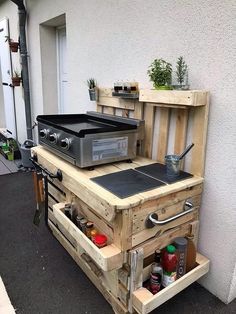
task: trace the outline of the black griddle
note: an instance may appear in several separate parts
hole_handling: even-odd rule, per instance
[[[106,132],[114,132],[118,131],[127,130],[137,129],[137,125],[125,123],[120,121],[110,120],[102,117],[98,117],[87,114],[64,114],[62,115],[41,115],[37,116],[37,121],[55,128],[58,130],[61,130],[74,135],[78,137],[83,137],[87,134],[101,133]]]
[[[130,196],[156,188],[162,186],[173,183],[192,177],[193,175],[187,172],[181,171],[179,177],[175,178],[168,177],[166,173],[166,165],[155,163],[150,165],[138,167],[134,169],[130,169],[121,171],[114,173],[101,176],[90,179],[115,195],[122,199]]]
[[[135,169],[130,169],[121,171],[114,173],[101,176],[93,178],[91,180],[117,196],[122,199],[133,195],[142,192],[156,188],[160,186],[165,185],[165,183],[134,170]]]

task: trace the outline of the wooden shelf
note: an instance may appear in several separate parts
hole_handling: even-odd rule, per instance
[[[155,295],[154,295],[149,291],[145,288],[141,288],[133,292],[133,305],[136,311],[140,314],[146,314],[150,312],[171,298],[184,289],[197,280],[209,271],[209,260],[205,257],[198,253],[197,256],[197,262],[198,266],[191,271],[186,274],[182,277],[166,288],[165,288]]]
[[[123,261],[123,256],[120,250],[113,244],[108,245],[103,248],[99,249],[83,232],[79,230],[75,224],[69,219],[65,215],[62,210],[64,209],[66,203],[60,203],[53,205],[53,213],[55,220],[59,222],[70,235],[72,238],[74,243],[83,248],[86,253],[93,259],[102,270],[106,271],[110,271],[122,267]]]
[[[207,96],[208,92],[207,91],[193,90],[184,91],[170,90],[159,90],[145,89],[141,89],[139,95],[139,101],[142,102],[155,103],[155,105],[161,104],[165,104],[169,106],[173,105],[178,106],[190,106],[194,107],[198,106],[202,106],[206,105],[207,101]]]

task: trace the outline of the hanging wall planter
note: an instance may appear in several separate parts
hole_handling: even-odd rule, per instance
[[[98,92],[97,83],[95,79],[93,78],[91,78],[87,80],[87,84],[89,88],[89,93],[90,101],[98,101]]]
[[[17,42],[15,42],[11,40],[9,41],[9,45],[11,52],[18,52],[19,43]]]
[[[12,78],[12,85],[15,86],[20,86],[21,80],[21,76],[19,71],[18,70],[14,70],[14,72]]]
[[[19,77],[12,77],[12,85],[15,86],[20,86],[21,80],[21,78]]]

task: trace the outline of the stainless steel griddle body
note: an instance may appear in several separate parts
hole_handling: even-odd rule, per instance
[[[137,142],[138,133],[141,132],[144,126],[144,121],[93,112],[88,112],[85,114],[69,114],[47,115],[40,115],[37,117],[38,125],[38,133],[39,143],[66,160],[75,165],[82,168],[124,160],[133,159],[136,157]]]

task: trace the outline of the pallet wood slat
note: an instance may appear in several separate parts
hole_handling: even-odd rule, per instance
[[[170,110],[169,108],[161,108],[160,120],[159,127],[158,145],[157,156],[157,160],[164,163],[164,158],[167,153],[168,141],[169,122]]]
[[[177,109],[176,112],[176,128],[174,144],[174,154],[178,155],[182,153],[186,145],[187,128],[188,122],[188,110]]]
[[[145,142],[144,153],[145,157],[151,158],[152,156],[152,145],[153,141],[154,123],[154,117],[155,107],[150,104],[146,104],[144,113],[145,127]]]

